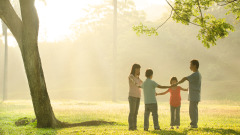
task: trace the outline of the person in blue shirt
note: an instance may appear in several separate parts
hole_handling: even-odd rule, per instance
[[[153,70],[151,69],[147,69],[145,73],[145,75],[147,78],[143,83],[141,87],[143,89],[144,95],[145,110],[144,115],[144,130],[147,131],[148,131],[149,125],[149,118],[150,112],[152,112],[154,127],[155,130],[160,130],[160,127],[158,121],[158,109],[156,97],[156,93],[155,89],[156,87],[161,88],[170,88],[170,86],[162,86],[158,84],[154,81],[152,80],[153,74]]]
[[[201,80],[202,78],[200,73],[198,69],[199,69],[199,64],[198,60],[192,60],[190,63],[190,70],[194,72],[190,75],[186,77],[185,77],[180,81],[175,85],[177,85],[182,83],[186,81],[186,80],[189,81],[189,89],[188,100],[190,101],[189,108],[189,114],[191,121],[190,125],[192,129],[193,128],[198,128],[198,103],[200,102],[201,96]]]

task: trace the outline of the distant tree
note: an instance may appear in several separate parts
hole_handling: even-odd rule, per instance
[[[112,101],[116,101],[118,97],[115,96],[122,92],[118,91],[120,83],[117,76],[119,75],[119,61],[117,61],[119,57],[119,53],[122,51],[118,48],[122,48],[122,43],[126,44],[126,37],[135,37],[135,34],[131,31],[131,26],[137,22],[145,20],[145,13],[142,11],[138,11],[133,0],[123,1],[117,1],[117,6],[117,8],[114,15],[113,10],[113,5],[115,1],[104,1],[104,3],[99,5],[93,5],[86,9],[87,14],[84,18],[80,18],[80,19],[76,21],[72,27],[75,33],[74,35],[78,43],[78,44],[88,42],[88,48],[92,47],[94,43],[98,43],[97,46],[99,48],[103,51],[98,53],[102,53],[100,63],[105,65],[106,67],[110,69],[107,75],[101,76],[106,78],[106,76],[111,77],[112,93]],[[114,37],[113,31],[114,27],[117,33],[118,38]],[[113,46],[113,42],[118,43],[116,44],[120,46]],[[114,78],[113,79],[112,74],[115,74]],[[110,86],[108,82],[106,86]],[[129,44],[133,41],[128,41]],[[113,25],[115,21],[117,24]],[[88,40],[93,38],[95,40]],[[96,63],[100,61],[97,59]],[[96,55],[95,53],[91,55]],[[116,84],[112,84],[115,82]],[[117,25],[117,31],[116,29]]]
[[[234,26],[230,23],[226,22],[226,18],[218,18],[213,15],[209,10],[213,9],[217,7],[224,7],[228,11],[226,15],[234,14],[236,16],[235,19],[236,23],[240,23],[240,0],[174,0],[174,4],[172,6],[168,0],[166,0],[166,1],[171,8],[171,13],[168,19],[162,24],[158,27],[157,28],[153,27],[150,28],[142,24],[133,26],[133,30],[138,34],[136,35],[145,34],[149,36],[153,35],[158,35],[158,34],[157,30],[171,17],[172,17],[174,21],[179,22],[186,25],[192,24],[197,26],[201,28],[200,29],[199,32],[197,36],[199,40],[201,40],[204,46],[208,48],[212,45],[212,46],[216,45],[216,41],[219,39],[227,37],[229,33],[229,31],[234,31]]]
[[[117,0],[113,0],[113,8],[114,6],[113,15],[114,13],[113,22],[113,67],[112,82],[112,101],[115,102],[116,102],[117,98],[116,97],[116,78],[115,80],[116,76],[116,65],[117,61],[116,63],[117,47],[117,2],[118,4]]]
[[[8,40],[7,40],[8,38],[7,27],[4,22],[2,22],[2,26],[3,34],[5,41],[4,39],[5,45],[4,62],[4,66],[3,81],[3,90],[2,97],[3,101],[7,100],[7,74],[8,70],[7,69],[8,65],[7,67],[8,63]]]
[[[91,35],[97,32],[98,30],[101,36],[103,32],[107,31],[105,35],[108,33],[110,34],[105,37],[109,38],[109,35],[113,35],[112,34],[111,30],[113,30],[111,26],[113,25],[113,5],[112,1],[106,1],[103,3],[104,4],[91,6],[85,10],[87,13],[86,17],[80,19],[76,21],[76,22],[72,27],[76,33],[75,35],[78,36],[82,34],[84,32],[92,32]],[[118,7],[117,17],[118,31],[118,35],[119,35],[127,31],[129,26],[133,26],[131,25],[140,21],[144,21],[146,19],[146,15],[145,12],[136,10],[136,8],[135,3],[131,0],[127,0],[129,1],[118,1],[117,5]],[[112,43],[112,39],[109,43],[110,44]]]
[[[38,49],[38,37],[39,21],[37,12],[34,5],[35,0],[20,0],[21,15],[22,19],[20,19],[14,9],[9,0],[0,0],[0,17],[10,30],[14,36],[19,46],[21,52],[26,73],[30,89],[32,101],[34,109],[35,114],[37,119],[37,127],[41,128],[52,127],[50,128],[60,127],[64,124],[57,120],[52,109],[46,86],[45,80],[40,57]]]
[[[9,31],[6,29],[8,29],[5,23],[2,20],[2,27],[3,35],[5,39],[4,41],[5,43],[5,47],[4,62],[4,68],[3,83],[3,101],[7,100],[7,79],[8,73],[7,75],[8,71],[8,34],[10,34],[6,31]],[[19,3],[17,1],[13,1],[13,6],[15,10],[18,15],[20,14]]]

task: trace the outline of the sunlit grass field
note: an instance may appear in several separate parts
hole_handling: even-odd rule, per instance
[[[82,126],[69,128],[53,129],[40,129],[36,128],[36,122],[26,126],[15,126],[15,121],[24,117],[35,118],[32,106],[31,101],[7,101],[3,103],[0,103],[0,135],[48,135],[67,135],[90,134],[157,134],[161,134],[165,135],[170,134],[176,134],[183,135],[187,134],[191,135],[208,134],[220,135],[223,134],[240,135],[240,102],[228,101],[204,101],[199,104],[199,129],[190,129],[188,128],[190,120],[188,113],[188,101],[182,101],[181,112],[181,124],[180,129],[170,129],[170,108],[168,102],[158,102],[159,123],[162,131],[154,131],[153,128],[152,116],[150,116],[150,127],[148,132],[143,130],[144,106],[143,101],[140,106],[138,118],[138,131],[128,131],[128,121],[127,123],[129,109],[128,102],[119,102],[115,103],[111,102],[93,102],[71,101],[52,101],[52,105],[57,118],[62,121],[72,123],[78,123],[93,120],[102,120],[112,122],[117,122],[113,125],[109,125],[109,124],[97,126]]]

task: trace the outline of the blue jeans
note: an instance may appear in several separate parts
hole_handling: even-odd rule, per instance
[[[171,122],[170,126],[180,126],[180,106],[176,107],[174,107],[170,105],[171,115]]]
[[[144,119],[144,129],[148,129],[149,127],[149,118],[150,112],[152,112],[154,127],[155,129],[159,129],[160,127],[159,128],[158,117],[158,108],[157,103],[154,103],[150,104],[145,104],[145,108]]]
[[[189,108],[189,114],[191,121],[190,125],[193,126],[197,126],[198,120],[198,103],[200,102],[196,101],[190,101]]]
[[[129,102],[130,113],[129,114],[128,120],[129,126],[129,130],[133,130],[137,129],[137,119],[138,111],[140,103],[140,98],[133,97],[129,96],[128,98]]]

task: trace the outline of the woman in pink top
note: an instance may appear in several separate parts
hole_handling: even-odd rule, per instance
[[[140,73],[140,68],[142,67],[138,64],[133,64],[131,72],[128,78],[129,80],[129,95],[128,99],[129,101],[129,105],[130,111],[128,119],[129,126],[129,130],[137,130],[137,116],[140,103],[141,93],[140,86],[142,85],[142,81],[139,77]]]

